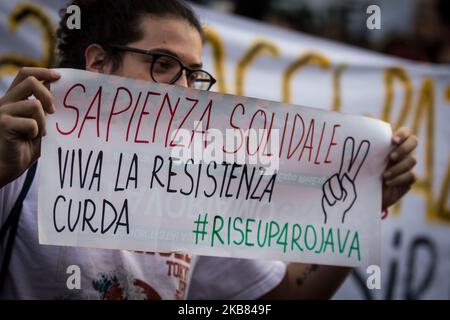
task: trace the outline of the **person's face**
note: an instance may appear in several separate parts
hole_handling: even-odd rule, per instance
[[[155,50],[164,52],[172,55],[178,57],[183,64],[192,68],[200,68],[202,65],[201,61],[202,47],[202,40],[198,31],[185,20],[176,18],[166,17],[157,17],[148,15],[142,18],[141,29],[143,32],[143,39],[132,43],[128,43],[127,46],[147,50]],[[115,75],[142,80],[152,81],[150,73],[150,65],[151,57],[143,54],[131,52],[123,52],[123,58],[121,66],[114,73]],[[177,85],[187,87],[187,82],[186,75],[184,74],[173,84]]]

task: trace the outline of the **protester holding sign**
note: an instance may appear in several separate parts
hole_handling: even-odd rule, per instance
[[[144,252],[41,245],[38,241],[37,193],[39,173],[31,184],[22,206],[12,210],[20,214],[10,257],[5,255],[10,266],[2,267],[1,296],[5,298],[153,299],[214,298],[330,298],[349,273],[350,268],[299,263],[285,264],[279,261],[245,260],[229,258],[200,257],[189,254]],[[58,33],[60,61],[60,67],[84,70],[102,74],[109,74],[136,80],[136,88],[143,85],[143,81],[174,85],[182,88],[155,85],[154,90],[182,90],[188,88],[208,90],[216,82],[209,73],[201,69],[202,29],[197,19],[189,7],[179,0],[151,1],[87,1],[77,0],[72,2],[80,7],[83,15],[81,30],[69,30],[66,26],[67,15],[63,16]],[[102,122],[88,113],[82,115],[80,109],[50,92],[49,85],[57,80],[70,82],[71,73],[39,68],[22,68],[0,102],[0,217],[6,222],[26,179],[25,173],[40,157],[42,139],[48,131],[57,128],[61,136],[86,137],[95,141],[95,136],[83,134],[84,121],[98,124],[89,130],[100,138],[100,126],[105,125],[110,128],[110,121]],[[356,198],[355,181],[369,151],[369,142],[346,138],[336,156],[338,170],[323,185],[321,221],[331,219],[335,204],[343,207],[337,220],[343,223]],[[400,199],[409,189],[415,178],[413,171],[415,160],[412,154],[417,145],[417,139],[404,127],[394,132],[388,166],[383,175],[384,181],[380,208],[385,209]],[[67,127],[67,122],[48,127],[51,115],[64,109],[71,109],[77,121],[73,127]],[[55,155],[59,154],[60,177],[63,162],[72,158],[72,169],[76,159],[82,159],[82,151],[55,149]],[[66,226],[62,220],[53,219],[56,232],[67,231],[75,225],[69,216]],[[71,209],[85,212],[80,229],[95,229],[86,215],[89,202],[83,207]],[[94,91],[95,86],[72,83],[84,92],[92,89],[100,110],[101,90]],[[335,126],[329,128],[328,151],[332,150]],[[156,175],[151,176],[168,190],[172,173],[169,168],[169,179],[164,183]],[[81,283],[72,283],[68,277],[73,272],[81,274]],[[132,127],[134,142],[140,143],[139,127]],[[100,77],[98,81],[124,81],[119,78]],[[48,172],[48,163],[38,163],[37,172],[44,168]],[[137,125],[146,114],[144,102]],[[110,130],[112,141],[121,130]],[[95,191],[95,182],[93,177],[88,192]],[[116,212],[122,214],[127,207],[124,203]],[[91,162],[101,163],[102,156],[98,155]],[[68,199],[59,198],[59,202],[70,206]],[[166,96],[153,90],[147,97],[154,95]],[[109,109],[110,119],[119,114]],[[263,193],[259,200],[272,201]],[[123,145],[128,141],[129,133],[125,132],[124,138]],[[161,159],[159,169],[153,168],[153,175],[164,165]],[[102,179],[111,179],[110,184],[114,184],[114,178],[107,175]],[[102,143],[108,143],[109,135],[105,134]],[[317,163],[320,159],[318,150],[315,155]],[[299,118],[285,116],[286,121]],[[329,161],[325,152],[322,162]],[[40,201],[39,208],[49,205]],[[322,136],[326,128],[324,120],[322,127]],[[132,177],[126,184],[135,183]],[[296,122],[291,122],[292,133]],[[309,158],[313,154],[310,145]],[[164,163],[171,168],[173,163]]]

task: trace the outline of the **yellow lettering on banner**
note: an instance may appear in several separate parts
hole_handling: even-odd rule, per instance
[[[443,180],[441,189],[440,194],[437,205],[437,211],[439,215],[444,217],[448,222],[450,219],[450,209],[447,205],[449,199],[450,191],[450,157],[447,162],[447,168],[446,173]],[[444,92],[445,97],[444,98],[445,101],[450,103],[450,86],[447,86]]]
[[[55,61],[54,53],[55,51],[55,28],[52,23],[50,17],[39,7],[30,3],[24,3],[16,6],[13,10],[8,18],[8,26],[12,34],[15,33],[17,30],[24,22],[29,21],[33,22],[42,33],[42,38],[41,36],[43,51],[42,55],[39,59],[15,54],[7,54],[0,57],[0,77],[7,75],[14,75],[21,66],[40,67],[48,67],[53,65]]]
[[[448,200],[450,193],[450,157],[447,163],[447,172],[445,173],[444,180],[442,181],[442,185],[441,194],[440,192],[437,208],[438,212],[442,213],[441,215],[445,216],[448,221],[450,218],[450,209],[447,205]],[[445,90],[444,96],[445,101],[449,102],[450,104],[450,86],[448,86]]]
[[[264,55],[268,55],[274,58],[279,58],[279,51],[278,47],[274,44],[264,40],[260,39],[255,41],[239,60],[236,67],[236,95],[244,95],[244,82],[245,74],[249,67],[259,56]]]
[[[222,40],[219,34],[211,28],[205,26],[203,29],[205,42],[205,46],[207,44],[211,45],[213,58],[215,75],[217,79],[217,83],[219,91],[223,93],[228,93],[226,84],[224,67],[225,63],[225,48]]]
[[[343,71],[349,66],[345,64],[340,64],[334,69],[333,76],[333,98],[332,111],[334,111],[339,112],[341,108],[341,78]]]
[[[447,163],[447,168],[445,176],[444,176],[441,189],[437,204],[437,209],[436,207],[438,218],[443,218],[446,222],[450,222],[450,209],[447,205],[449,199],[450,189],[450,157]]]
[[[447,86],[444,92],[444,100],[447,100],[445,101],[450,102],[450,86]]]
[[[330,65],[329,59],[322,55],[317,53],[309,52],[302,55],[292,63],[288,66],[283,75],[282,84],[283,103],[291,103],[291,92],[290,83],[293,76],[298,70],[305,66],[310,65],[317,65],[324,70],[329,69]]]
[[[434,85],[433,80],[429,78],[425,78],[420,90],[418,102],[413,122],[412,130],[417,136],[423,124],[425,127],[425,141],[424,164],[424,175],[418,178],[418,181],[413,185],[413,189],[425,195],[427,218],[435,220],[439,216],[436,212],[434,207],[432,190],[433,186],[434,170],[434,134]]]
[[[391,123],[394,123],[394,129],[399,127],[406,122],[406,117],[410,114],[411,110],[411,104],[413,89],[411,82],[408,75],[404,69],[400,67],[391,67],[386,69],[384,73],[385,94],[385,99],[381,117],[381,119],[385,121],[389,121],[393,107],[394,97],[394,80],[398,80],[404,88],[403,104],[400,110],[399,115],[397,121],[391,121]]]
[[[447,205],[449,199],[450,191],[450,156],[447,161],[447,169],[445,172],[444,178],[442,180],[441,192],[439,194],[438,201],[436,206],[437,218],[440,220],[444,219],[446,222],[450,222],[450,209]],[[444,100],[450,103],[450,86],[447,86],[444,90]],[[435,218],[433,215],[431,219]]]
[[[437,201],[433,195],[435,140],[434,130],[435,126],[434,113],[435,104],[434,93],[434,81],[430,78],[425,78],[420,88],[418,100],[415,110],[412,110],[412,101],[413,87],[406,71],[399,67],[391,67],[386,70],[384,79],[385,83],[386,95],[382,112],[382,120],[394,123],[394,129],[406,124],[409,116],[413,115],[412,124],[412,130],[414,134],[419,135],[422,128],[425,130],[424,134],[425,140],[420,144],[424,144],[425,149],[423,161],[424,173],[412,187],[412,192],[417,192],[424,196],[426,211],[426,216],[428,220],[450,223],[450,213],[447,204],[450,186],[450,160],[443,180],[441,189]],[[391,120],[393,107],[394,93],[394,79],[399,80],[404,89],[404,97],[401,109],[397,121]],[[399,214],[401,207],[401,200],[393,208],[394,214]]]
[[[412,114],[412,101],[413,87],[410,78],[406,71],[401,67],[388,67],[384,72],[384,78],[385,98],[381,115],[381,119],[392,124],[394,130],[405,124],[408,116]],[[397,120],[392,119],[392,113],[394,101],[395,90],[394,86],[395,80],[399,81],[404,90],[403,101]],[[401,209],[401,201],[399,201],[392,207],[393,214],[399,214]]]

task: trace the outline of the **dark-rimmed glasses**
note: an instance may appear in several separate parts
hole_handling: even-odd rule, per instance
[[[158,83],[173,84],[182,76],[184,70],[185,71],[187,80],[188,87],[203,90],[209,90],[214,85],[216,81],[212,75],[206,71],[201,69],[190,68],[186,66],[175,56],[155,50],[147,50],[131,47],[119,45],[111,45],[110,47],[120,50],[143,54],[147,55],[151,57],[150,68],[150,73],[152,80]]]

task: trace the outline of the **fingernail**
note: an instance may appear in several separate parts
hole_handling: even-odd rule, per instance
[[[399,143],[401,141],[401,137],[399,136],[395,136],[394,138],[394,142],[397,143]]]
[[[391,155],[391,159],[394,160],[398,157],[398,153],[397,152],[393,152]]]
[[[387,178],[391,176],[392,174],[392,172],[388,171],[386,171],[383,176],[385,177],[383,178]]]
[[[56,110],[56,108],[54,104],[52,102],[52,112],[55,112]]]
[[[59,77],[62,75],[60,73],[54,70],[52,70],[51,74],[53,74],[51,75],[55,77]]]

